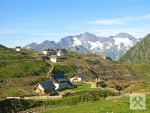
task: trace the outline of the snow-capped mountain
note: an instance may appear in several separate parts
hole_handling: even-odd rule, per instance
[[[43,49],[50,48],[54,49],[58,48],[62,48],[71,49],[75,51],[77,51],[83,53],[93,53],[104,56],[110,56],[113,60],[117,60],[131,47],[137,42],[141,40],[139,39],[137,39],[130,35],[126,33],[120,33],[114,36],[106,37],[99,37],[93,34],[85,32],[85,33],[78,35],[72,36],[68,36],[63,38],[58,42],[57,43],[53,41],[47,41],[49,40],[42,42],[44,43],[39,44],[35,43],[27,44],[29,45],[25,46],[26,49],[30,49],[31,48],[37,51],[42,51]]]

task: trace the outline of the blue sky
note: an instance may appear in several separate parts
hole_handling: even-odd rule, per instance
[[[98,36],[113,36],[121,32],[128,33],[137,38],[143,38],[146,34],[150,33],[150,0],[0,0],[0,44],[4,45],[8,47],[22,46],[22,47],[30,43],[34,42],[41,43],[45,40],[52,40],[57,41],[66,36],[71,35],[77,35],[82,33],[87,32],[94,34]]]

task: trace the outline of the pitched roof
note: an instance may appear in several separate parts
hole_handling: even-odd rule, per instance
[[[73,85],[67,78],[64,74],[54,74],[50,76],[52,76],[52,77],[55,81],[55,82],[59,83],[58,80],[61,79],[66,79],[66,81],[70,86],[74,86]]]
[[[55,88],[55,85],[51,82],[53,81],[46,81],[38,83],[46,90],[47,89]]]
[[[84,77],[81,73],[77,73],[73,74],[73,76],[71,78],[76,75],[77,75],[81,78],[85,78]]]

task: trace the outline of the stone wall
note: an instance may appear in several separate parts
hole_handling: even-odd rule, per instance
[[[60,96],[34,96],[28,97],[24,97],[24,99],[53,99],[62,98],[62,95],[58,95]]]

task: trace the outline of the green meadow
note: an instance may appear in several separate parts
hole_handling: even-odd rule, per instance
[[[69,106],[66,108],[61,108],[53,110],[50,110],[46,112],[42,112],[45,113],[150,113],[150,94],[149,94],[147,95],[146,96],[146,109],[144,110],[130,110],[130,99],[129,97],[119,98],[111,100],[105,100],[100,102],[96,102],[87,104],[82,104],[74,106]]]

